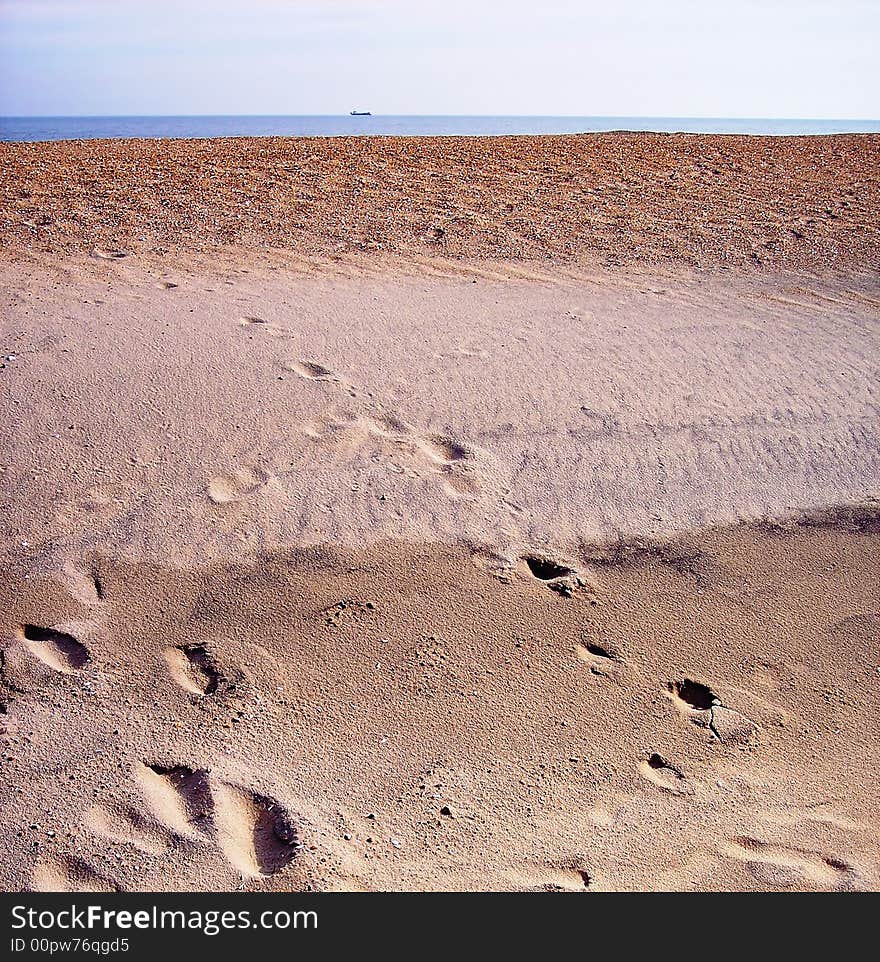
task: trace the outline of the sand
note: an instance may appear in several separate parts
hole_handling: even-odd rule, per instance
[[[880,245],[876,213],[880,204],[880,134],[790,138],[622,133],[570,136],[463,138],[348,138],[101,141],[26,144],[0,143],[0,245],[36,251],[128,250],[163,254],[237,245],[333,256],[355,252],[567,263],[598,259],[610,264],[681,262],[706,268],[772,266],[814,271],[878,270]]]
[[[3,146],[1,567],[2,888],[9,890],[853,890],[878,888],[880,423],[878,419],[877,138],[604,137],[479,140],[128,142]],[[443,181],[452,211],[481,208],[432,239],[421,228],[445,197],[429,175]],[[611,192],[626,218],[599,227],[600,205],[569,185],[589,182]],[[312,168],[324,184],[311,221],[301,221]],[[524,206],[521,224],[496,216],[504,190]],[[380,237],[382,246],[340,244],[342,218],[354,237]],[[802,239],[784,234],[797,219],[815,221]],[[266,178],[284,157],[283,190]],[[756,254],[755,236],[779,241]]]

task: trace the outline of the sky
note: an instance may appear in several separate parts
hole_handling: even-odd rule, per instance
[[[467,114],[878,119],[880,115],[880,0],[603,0],[165,0],[0,0],[0,115],[339,114],[356,107],[383,114]]]

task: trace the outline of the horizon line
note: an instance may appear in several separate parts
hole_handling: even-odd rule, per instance
[[[626,114],[471,114],[449,113],[407,114],[386,114],[370,112],[368,116],[389,118],[394,117],[417,118],[427,117],[448,118],[575,119],[601,120],[606,119],[679,120],[707,121],[712,120],[745,121],[818,121],[822,122],[847,121],[862,123],[880,123],[880,117],[831,117],[716,115],[687,115],[665,114],[648,115]],[[171,114],[162,113],[104,114],[0,114],[0,119],[8,120],[27,119],[83,119],[158,118],[177,119],[206,118],[338,118],[351,116],[349,111],[341,113],[305,113],[295,114],[261,113],[193,113]]]

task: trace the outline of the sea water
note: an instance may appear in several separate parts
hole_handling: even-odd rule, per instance
[[[343,116],[234,116],[14,117],[0,118],[0,141],[42,141],[109,138],[178,138],[383,135],[408,136],[452,136],[566,134],[620,130],[767,135],[802,135],[880,132],[880,120],[733,119],[715,118],[485,116],[398,116],[380,115],[356,117]]]

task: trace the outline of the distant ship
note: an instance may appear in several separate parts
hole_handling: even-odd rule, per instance
[[[353,110],[350,112],[350,116],[371,116],[371,111],[361,111]]]

